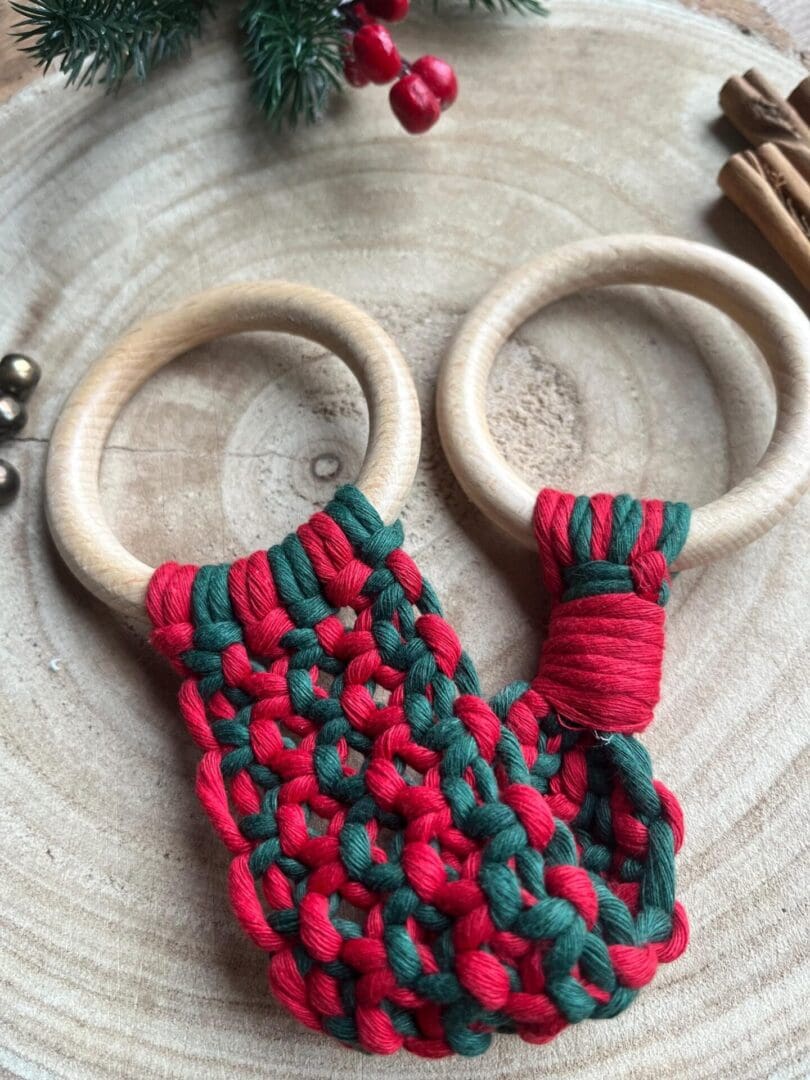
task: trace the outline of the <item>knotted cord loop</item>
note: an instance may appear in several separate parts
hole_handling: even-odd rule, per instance
[[[690,509],[683,503],[641,502],[626,496],[575,497],[546,489],[540,493],[536,506],[535,527],[544,578],[552,598],[552,609],[538,673],[532,686],[565,723],[572,723],[598,731],[631,733],[643,731],[651,721],[659,698],[664,644],[664,605],[669,595],[669,563],[676,558],[686,540]]]
[[[687,944],[687,923],[674,895],[674,853],[682,842],[682,821],[676,799],[653,778],[648,754],[634,738],[567,727],[537,685],[513,684],[489,704],[481,696],[476,671],[414,562],[402,548],[401,525],[386,526],[359,490],[349,487],[281,544],[225,567],[164,566],[155,571],[147,594],[154,643],[183,677],[180,710],[202,754],[197,775],[198,797],[232,857],[228,886],[234,912],[247,935],[269,955],[269,981],[277,999],[304,1024],[374,1053],[406,1049],[425,1056],[482,1053],[496,1031],[516,1032],[529,1042],[546,1042],[571,1023],[618,1014],[662,963],[675,959]],[[548,493],[541,501],[543,558],[547,578],[563,612],[589,602],[628,599],[656,607],[665,583],[657,553],[671,557],[653,510],[645,510],[636,526],[637,503],[580,502]],[[591,561],[610,568],[581,577],[588,545]]]

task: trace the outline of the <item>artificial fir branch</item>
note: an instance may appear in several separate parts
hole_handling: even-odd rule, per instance
[[[408,13],[408,0],[282,0],[244,0],[240,24],[245,38],[244,55],[252,76],[254,98],[266,117],[277,124],[286,121],[293,126],[301,115],[311,123],[321,114],[328,94],[348,80],[354,86],[395,83],[390,92],[391,107],[407,131],[422,132],[437,121],[440,111],[455,100],[457,82],[450,66],[430,55],[412,65],[399,54],[386,29],[371,24],[375,17],[397,22]],[[22,48],[45,70],[57,65],[69,84],[85,85],[100,81],[115,88],[130,71],[141,81],[162,60],[187,52],[192,37],[199,36],[203,19],[213,11],[216,0],[12,0],[12,6],[23,19],[13,28]],[[541,0],[468,0],[470,7],[483,6],[486,10],[543,15],[548,13]],[[365,42],[366,58],[355,56],[355,46],[369,33],[378,37]],[[379,50],[387,51],[384,72],[379,65]]]
[[[142,81],[161,60],[183,54],[188,50],[190,39],[199,35],[203,18],[213,10],[212,0],[30,0],[26,2],[12,1],[12,7],[24,20],[14,26],[14,32],[25,51],[46,71],[57,62],[61,73],[67,74],[67,84],[88,85],[97,81],[116,87],[131,70]]]
[[[344,35],[344,19],[339,9],[321,0],[248,0],[242,12],[241,26],[245,34],[244,54],[252,75],[254,98],[266,117],[278,124],[285,121],[293,126],[302,114],[309,123],[316,120],[321,113],[329,92],[342,86]]]

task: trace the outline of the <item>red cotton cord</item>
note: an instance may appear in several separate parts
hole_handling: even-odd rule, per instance
[[[155,644],[182,677],[179,709],[202,754],[197,773],[197,796],[232,858],[227,886],[235,915],[248,937],[269,956],[269,983],[276,998],[303,1024],[370,1053],[390,1054],[402,1049],[427,1057],[481,1054],[499,1030],[540,1045],[582,1019],[610,1018],[627,1007],[660,965],[676,959],[687,945],[688,923],[675,894],[674,856],[683,841],[683,819],[676,798],[653,775],[649,755],[633,734],[648,725],[659,692],[668,570],[686,536],[689,510],[677,504],[641,503],[623,496],[581,499],[546,491],[539,496],[535,521],[543,575],[553,601],[549,629],[534,682],[508,685],[490,702],[482,697],[477,674],[420,570],[404,550],[401,524],[385,525],[358,489],[347,487],[281,544],[225,566],[162,565],[153,575],[147,602]]]

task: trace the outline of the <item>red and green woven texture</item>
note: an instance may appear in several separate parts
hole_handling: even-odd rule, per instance
[[[649,755],[636,736],[649,723],[659,694],[669,570],[686,537],[690,511],[683,505],[608,496],[578,498],[546,490],[539,495],[535,521],[543,575],[553,606],[537,674],[531,683],[514,683],[487,702],[474,667],[445,618],[433,590],[404,549],[401,523],[386,526],[356,487],[342,487],[328,507],[277,546],[224,566],[163,565],[155,573],[147,596],[154,643],[183,677],[179,706],[202,755],[196,783],[201,802],[232,857],[228,891],[244,932],[269,956],[269,982],[278,1000],[304,1024],[369,1052],[476,1055],[488,1049],[493,1032],[514,1032],[530,1042],[546,1042],[572,1023],[622,1012],[662,964],[681,955],[688,938],[687,918],[675,898],[674,857],[683,837],[682,813],[674,796],[653,775]]]

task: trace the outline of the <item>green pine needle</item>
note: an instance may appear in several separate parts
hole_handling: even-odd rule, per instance
[[[137,80],[143,80],[156,65],[165,59],[187,53],[191,37],[199,36],[203,17],[213,11],[213,0],[30,0],[23,2],[12,0],[12,7],[24,19],[12,29],[23,48],[46,72],[54,63],[67,78],[67,84],[80,86],[100,82],[116,88],[128,72],[133,71]]]
[[[162,60],[187,53],[192,38],[199,36],[204,18],[213,13],[215,0],[12,0],[11,6],[22,17],[13,30],[22,48],[45,70],[55,65],[67,78],[67,84],[80,86],[100,82],[116,88],[130,71],[140,81]],[[245,35],[244,55],[252,73],[254,97],[268,120],[294,125],[302,115],[309,123],[320,117],[329,93],[343,85],[344,30],[352,25],[352,0],[245,0],[240,24]],[[487,10],[543,15],[548,13],[541,0],[468,0],[470,7],[481,5]]]
[[[266,117],[279,126],[285,122],[293,127],[302,115],[308,123],[318,120],[330,91],[342,87],[342,51],[344,44],[341,13],[321,0],[248,0],[242,12],[241,26],[246,36],[244,55],[252,73],[254,98]]]

